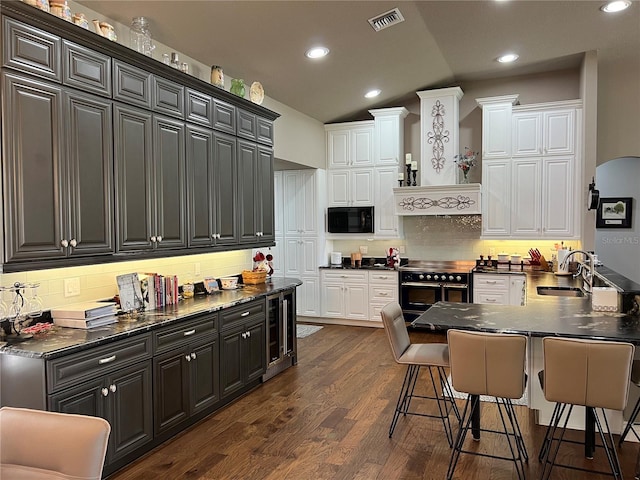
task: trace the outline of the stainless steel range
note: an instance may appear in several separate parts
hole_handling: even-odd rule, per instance
[[[399,280],[400,302],[406,321],[411,321],[439,301],[468,303],[470,299],[470,291],[471,271],[475,266],[475,262],[447,261],[436,262],[432,261],[410,261],[408,264],[399,268]]]

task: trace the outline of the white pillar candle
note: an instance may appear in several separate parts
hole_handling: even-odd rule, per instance
[[[405,164],[407,165],[411,165],[412,161],[412,155],[411,153],[407,153],[406,155],[405,153]]]
[[[405,173],[402,172],[398,173],[398,180],[404,180],[404,174]]]
[[[417,171],[418,169],[417,161],[412,161],[411,164],[411,170],[413,171]]]

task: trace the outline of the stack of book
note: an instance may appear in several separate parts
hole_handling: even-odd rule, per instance
[[[140,273],[138,276],[140,280],[143,302],[145,309],[150,310],[162,308],[168,305],[177,304],[179,298],[178,277],[174,275],[163,276],[156,273]]]
[[[117,322],[117,310],[115,302],[87,302],[67,305],[51,310],[51,314],[54,324],[59,326],[85,329],[112,324]]]

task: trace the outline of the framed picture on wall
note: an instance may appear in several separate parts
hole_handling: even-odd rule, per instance
[[[613,198],[600,198],[600,204],[597,211],[596,222],[596,228],[631,228],[632,212],[632,197],[615,197]]]

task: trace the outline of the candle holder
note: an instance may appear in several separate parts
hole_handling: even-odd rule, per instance
[[[413,170],[415,171],[412,171],[413,179],[413,184],[411,185],[416,186],[417,186],[417,182],[416,180],[417,174],[417,170]]]
[[[399,186],[400,187],[404,186],[403,185],[403,180],[398,180]]]
[[[411,180],[411,166],[412,165],[408,164],[406,166],[407,171],[406,182],[406,186],[410,186],[412,185]]]

